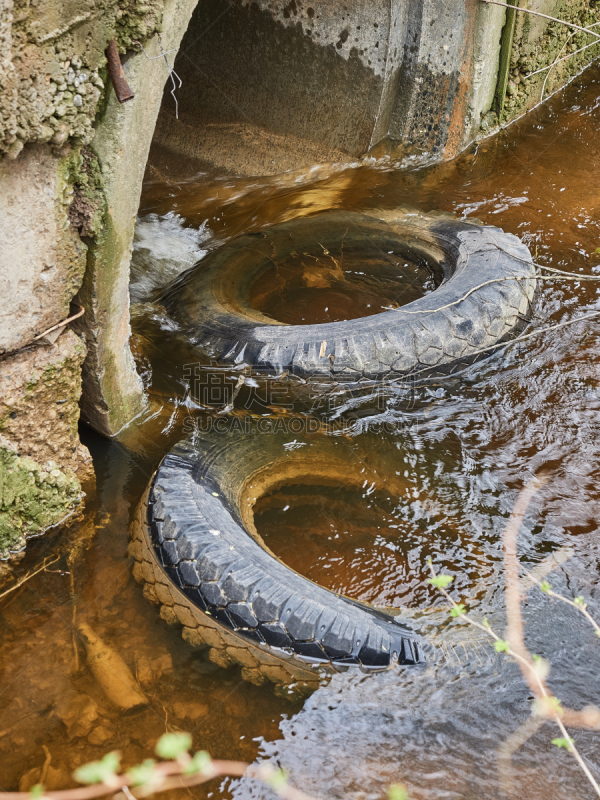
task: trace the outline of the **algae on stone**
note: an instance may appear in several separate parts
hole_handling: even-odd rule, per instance
[[[22,550],[28,537],[43,533],[46,529],[61,522],[81,504],[81,488],[78,480],[69,469],[61,470],[51,461],[42,466],[30,458],[19,456],[12,445],[4,437],[0,437],[0,559],[8,559],[11,553]]]

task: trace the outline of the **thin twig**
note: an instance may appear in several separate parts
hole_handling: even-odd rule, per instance
[[[507,613],[507,642],[500,639],[490,626],[475,622],[465,613],[462,605],[457,604],[443,587],[438,585],[439,590],[454,603],[454,615],[484,630],[501,645],[499,649],[514,657],[527,684],[537,699],[536,714],[543,719],[551,719],[557,724],[573,755],[599,798],[600,787],[578,751],[565,726],[600,729],[600,709],[591,706],[580,711],[561,707],[560,702],[547,687],[545,680],[547,671],[542,663],[536,664],[525,644],[521,604],[517,540],[523,519],[532,498],[547,481],[549,476],[540,475],[533,478],[520,492],[503,534],[503,546],[505,566],[505,601]],[[430,561],[430,569],[435,581],[436,575],[433,566]]]
[[[246,772],[250,765],[244,762],[213,760],[210,765],[210,769],[188,776],[181,775],[181,766],[175,762],[164,762],[156,764],[156,770],[160,778],[160,783],[154,791],[160,791],[191,786],[199,785],[218,777],[242,777]],[[125,787],[131,787],[131,778],[127,775],[116,775],[110,785],[103,783],[69,789],[44,792],[40,800],[90,800],[116,794]],[[31,800],[31,792],[0,792],[0,800]],[[144,796],[144,790],[130,789],[133,796],[137,798]]]
[[[554,66],[588,48],[598,43],[596,42],[591,42],[561,58],[558,58],[550,64],[540,68],[535,71],[522,76],[521,80],[526,80],[538,74],[547,70],[551,70]],[[560,55],[570,40],[576,35],[576,33],[571,33],[563,45],[558,55]],[[600,23],[595,23],[589,26],[591,28],[596,27],[600,24]]]
[[[600,710],[593,706],[579,711],[563,708],[558,700],[547,688],[543,675],[543,666],[538,667],[525,647],[525,654],[518,653],[509,642],[503,641],[488,624],[482,624],[468,616],[461,607],[442,586],[436,585],[440,592],[452,603],[455,616],[484,631],[503,647],[499,649],[514,658],[519,665],[523,676],[539,702],[535,708],[535,714],[542,719],[551,719],[557,724],[569,746],[569,750],[577,760],[596,793],[600,798],[600,787],[586,765],[565,728],[564,722],[571,727],[600,729]],[[518,502],[522,499],[529,501],[539,486],[531,486],[532,481],[521,493],[515,505],[516,514],[511,515],[510,525],[514,518],[514,525],[521,521],[526,510],[527,504]],[[429,566],[433,578],[438,577],[430,561]]]
[[[532,498],[549,479],[545,476],[540,476],[532,479],[520,492],[503,535],[506,586],[505,591],[505,599],[507,614],[507,639],[513,652],[518,654],[519,665],[527,665],[527,669],[520,668],[524,677],[531,690],[539,699],[551,698],[552,694],[541,677],[524,642],[524,630],[521,609],[521,601],[519,579],[519,566],[516,547],[517,539],[524,515]],[[592,707],[581,711],[565,708],[561,710],[561,719],[570,726],[576,727],[600,729],[600,709]],[[557,715],[550,714],[554,719]]]
[[[502,537],[505,563],[505,600],[507,615],[507,638],[513,650],[529,663],[530,671],[534,669],[534,662],[525,645],[524,638],[524,629],[521,612],[521,600],[519,582],[519,565],[516,551],[518,534],[525,514],[532,498],[548,481],[548,476],[535,476],[520,492]],[[531,690],[538,693],[538,688],[530,685]],[[530,683],[529,673],[525,678]]]
[[[27,574],[12,586],[1,593],[0,594],[0,599],[1,599],[13,591],[21,586],[36,575],[45,570],[45,569],[59,560],[60,556],[57,555],[50,560],[44,563],[34,571]]]
[[[504,342],[498,342],[489,346],[471,351],[465,354],[464,358],[471,358],[475,356],[501,349],[527,340],[539,335],[566,327],[581,321],[599,317],[600,315],[600,310],[559,323],[536,329],[526,334],[511,339]],[[413,379],[421,375],[431,372],[432,368],[428,367],[414,372],[407,373],[400,378],[391,380],[389,385],[400,384],[408,378]],[[435,376],[433,380],[439,380],[439,376]]]
[[[564,546],[549,555],[521,578],[520,583],[520,594],[525,595],[532,589],[534,585],[543,580],[548,574],[574,556],[575,552],[572,547]]]
[[[45,760],[41,772],[40,776],[39,783],[43,784],[46,778],[48,770],[52,760],[52,756],[47,746],[46,745],[42,745],[45,755]]]
[[[155,777],[152,787],[152,793],[156,793],[196,786],[220,777],[240,777],[245,776],[259,780],[272,788],[275,793],[285,800],[316,800],[290,784],[285,780],[276,782],[277,772],[269,762],[255,765],[237,761],[211,760],[209,765],[203,770],[189,775],[185,774],[186,761],[175,761],[161,762],[155,765]],[[44,792],[38,800],[91,800],[123,792],[129,800],[146,797],[149,789],[144,786],[132,787],[132,777],[126,775],[114,775],[108,782],[70,789]],[[31,800],[31,792],[0,792],[0,800]]]
[[[590,33],[600,39],[600,35],[592,31],[588,28],[583,27],[539,12],[523,8],[499,1],[500,0],[480,0],[487,4],[491,4],[507,8],[547,19],[551,21],[556,22],[581,32]]]
[[[85,312],[85,308],[80,305],[80,309],[77,313],[58,323],[34,337],[31,341],[36,341],[42,338],[48,334],[61,327],[63,327],[82,316]]]
[[[562,58],[557,58],[549,67],[547,74],[544,79],[542,86],[540,98],[540,102],[543,102],[546,87],[550,74],[551,70],[556,64],[577,54],[592,46],[597,45],[598,41],[596,40],[589,43]],[[577,34],[575,33],[571,33],[563,45],[558,55],[560,55],[571,39]],[[596,23],[589,28],[594,27],[600,23]]]
[[[78,673],[80,668],[77,635],[77,627],[76,623],[77,619],[77,607],[75,589],[74,568],[71,564],[70,577],[70,588],[72,608],[72,632],[71,630],[74,662],[74,672]]]
[[[559,715],[555,721],[562,733],[564,738],[569,742],[569,750],[574,756],[578,762],[580,767],[588,779],[595,791],[597,796],[600,797],[600,786],[590,771],[585,762],[568,733],[562,720]]]
[[[571,606],[584,615],[593,627],[596,633],[596,635],[600,637],[600,626],[587,610],[587,605],[581,601],[582,602],[577,602],[560,594],[549,588],[543,587],[542,582],[537,575],[526,571],[524,576],[539,587],[540,587],[543,592],[549,596],[559,600]]]

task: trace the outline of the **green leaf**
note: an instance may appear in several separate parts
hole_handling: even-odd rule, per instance
[[[152,759],[147,759],[140,764],[133,766],[128,770],[127,775],[131,779],[132,786],[137,787],[150,783],[156,774],[155,767],[156,762]]]
[[[482,623],[483,627],[488,628],[490,628],[491,627],[487,617],[484,617],[482,621]]]
[[[540,590],[545,593],[548,593],[551,589],[552,588],[548,581],[544,580],[540,583]]]
[[[559,748],[564,748],[571,752],[572,750],[573,740],[569,737],[567,738],[563,737],[559,737],[552,740],[552,744],[553,744]]]
[[[44,788],[42,784],[36,784],[31,788],[29,793],[31,798],[37,800],[44,796]]]
[[[192,757],[189,763],[184,767],[183,772],[184,775],[201,774],[208,774],[212,773],[212,760],[208,752],[204,751],[197,751]]]
[[[574,599],[574,603],[578,606],[582,607],[583,609],[587,609],[587,604],[584,600],[584,596],[579,596]]]
[[[494,642],[494,647],[497,653],[504,652],[508,653],[510,650],[510,646],[508,642],[501,639],[499,639]]]
[[[593,255],[600,255],[600,246],[593,251]]]
[[[450,612],[450,616],[454,618],[466,614],[466,608],[463,604],[459,603],[452,608]]]
[[[99,783],[110,784],[114,783],[120,764],[120,753],[116,751],[107,754],[99,761],[84,764],[77,768],[73,774],[76,781],[85,784],[95,784]]]
[[[389,800],[409,800],[409,796],[408,792],[406,788],[403,784],[393,784],[388,787],[387,794]]]
[[[427,584],[428,583],[437,588],[445,589],[452,583],[453,579],[450,575],[438,575],[434,577],[427,580]]]
[[[192,745],[192,738],[189,733],[179,732],[166,733],[161,736],[158,741],[155,748],[156,753],[162,758],[175,760],[189,751]]]
[[[266,777],[265,781],[272,788],[276,791],[280,789],[288,783],[288,773],[284,769],[281,768],[273,770],[271,774]]]

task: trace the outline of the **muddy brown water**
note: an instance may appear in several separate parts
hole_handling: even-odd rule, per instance
[[[581,322],[508,347],[451,381],[415,388],[409,397],[391,392],[367,398],[336,397],[311,413],[334,434],[343,435],[358,459],[365,437],[379,436],[398,452],[394,470],[406,486],[401,496],[367,487],[289,485],[261,499],[255,521],[270,547],[297,570],[331,588],[375,603],[403,609],[429,644],[427,667],[376,676],[340,675],[297,706],[242,681],[238,671],[216,669],[165,624],[132,579],[126,551],[128,517],[158,461],[193,418],[200,425],[213,417],[184,392],[196,356],[179,343],[161,312],[149,304],[133,307],[134,348],[153,403],[148,417],[119,444],[83,433],[95,456],[99,492],[88,508],[84,531],[94,535],[70,569],[63,559],[1,600],[0,789],[16,789],[22,776],[51,760],[45,776],[65,786],[72,768],[118,748],[127,767],[150,755],[156,738],[166,730],[190,730],[196,747],[226,758],[268,758],[289,770],[294,784],[317,797],[382,798],[389,783],[405,782],[412,798],[500,798],[496,764],[497,747],[527,718],[531,698],[515,666],[493,652],[484,640],[450,621],[441,600],[424,587],[426,555],[456,578],[455,596],[502,631],[504,623],[500,535],[519,488],[542,465],[551,471],[551,480],[533,502],[518,540],[522,562],[530,566],[567,544],[575,553],[550,579],[567,596],[585,595],[598,618],[600,397],[597,321]],[[589,275],[600,274],[600,69],[591,67],[564,92],[499,135],[475,145],[451,163],[419,168],[383,161],[314,169],[301,178],[240,179],[207,173],[152,151],[140,213],[158,232],[204,228],[195,248],[210,247],[209,234],[221,242],[269,224],[326,209],[365,210],[410,205],[476,218],[519,235],[542,264]],[[533,591],[524,603],[529,645],[552,661],[551,686],[564,702],[577,707],[600,701],[600,646],[580,616]],[[593,795],[568,753],[549,744],[557,732],[547,723],[514,757],[515,794],[528,798],[587,798]],[[123,716],[110,706],[85,665],[83,648],[74,649],[73,621],[85,621],[120,653],[140,679],[150,702],[145,712]],[[599,283],[543,283],[532,328],[541,328],[598,308]],[[234,414],[288,418],[293,412],[257,387],[245,387],[236,397]],[[199,796],[267,797],[266,788],[245,781],[191,791]],[[597,734],[574,732],[579,748],[597,775],[600,764]],[[56,536],[31,542],[22,572],[53,549]]]

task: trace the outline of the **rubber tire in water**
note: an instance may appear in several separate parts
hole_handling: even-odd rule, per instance
[[[328,212],[276,225],[257,233],[240,236],[212,253],[181,276],[165,293],[162,300],[189,340],[218,364],[246,364],[273,375],[287,372],[302,376],[332,379],[343,382],[392,379],[409,375],[443,376],[474,359],[481,350],[511,338],[528,320],[536,288],[535,267],[527,247],[515,236],[496,228],[456,219],[445,214],[425,214],[401,209],[372,216],[353,212]],[[370,236],[398,255],[427,265],[439,274],[439,287],[434,291],[405,306],[359,319],[311,325],[285,325],[254,310],[248,304],[250,286],[272,264],[283,263],[292,251],[315,242],[333,246],[331,230],[340,231],[357,242]]]
[[[165,457],[140,504],[132,528],[131,553],[135,559],[134,576],[145,585],[146,597],[161,606],[161,615],[169,622],[182,624],[184,637],[192,644],[210,647],[209,658],[222,666],[241,664],[243,677],[257,684],[269,680],[285,688],[286,694],[317,686],[321,674],[355,668],[370,672],[420,662],[421,656],[415,634],[392,616],[322,588],[289,568],[267,549],[254,527],[252,507],[257,497],[285,481],[326,483],[334,478],[360,486],[373,474],[373,463],[365,473],[365,462],[353,465],[340,437],[296,435],[294,449],[285,448],[290,439],[289,432],[266,432],[254,426],[250,431],[211,432],[180,443]],[[368,461],[377,460],[382,446],[375,440]],[[395,489],[387,476],[386,489]],[[394,447],[391,457],[398,458]]]

